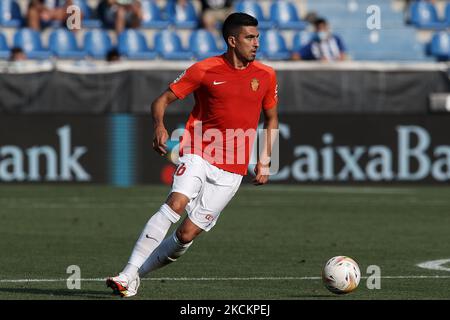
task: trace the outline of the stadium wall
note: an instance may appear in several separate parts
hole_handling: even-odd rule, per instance
[[[62,62],[40,66],[32,65],[28,68],[12,69],[8,66],[0,67],[0,113],[9,114],[101,114],[116,113],[149,114],[151,101],[161,93],[186,68],[193,63],[159,62],[124,62],[113,66],[87,63],[83,65],[66,64]],[[352,62],[336,64],[274,62],[270,64],[277,70],[279,89],[279,113],[301,113],[334,114],[347,113],[370,114],[376,113],[395,114],[428,114],[430,95],[450,92],[450,84],[447,65],[440,63],[413,64],[379,63],[362,63]],[[191,111],[193,103],[192,96],[179,102],[167,109],[170,114],[185,114]]]
[[[450,137],[448,130],[450,123],[450,115],[359,115],[353,114],[331,115],[298,114],[294,115],[280,115],[279,172],[271,177],[272,183],[309,184],[403,184],[407,183],[440,184],[447,185],[450,179]],[[175,165],[166,157],[159,156],[152,149],[152,127],[150,115],[114,114],[114,115],[1,115],[0,120],[0,183],[96,183],[129,186],[136,184],[170,184]],[[167,126],[170,132],[183,126],[187,115],[168,115]],[[251,168],[245,181],[249,182],[252,177]],[[176,141],[168,141],[171,148],[176,145]]]

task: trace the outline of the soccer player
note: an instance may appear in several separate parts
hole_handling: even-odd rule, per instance
[[[150,218],[136,243],[128,262],[123,271],[118,276],[107,278],[107,286],[113,289],[113,293],[126,297],[134,296],[137,292],[141,277],[150,272],[177,260],[192,245],[193,241],[201,232],[210,230],[216,223],[221,212],[236,193],[243,177],[246,173],[261,111],[265,117],[264,128],[270,133],[265,136],[262,148],[267,156],[259,158],[254,170],[255,174],[254,185],[262,185],[267,183],[269,175],[269,163],[272,145],[271,134],[278,128],[276,75],[273,69],[255,60],[259,44],[258,21],[251,16],[244,13],[232,13],[225,20],[222,29],[223,36],[227,44],[227,51],[223,55],[211,57],[194,64],[179,76],[152,104],[152,114],[154,125],[153,149],[164,156],[167,152],[166,142],[169,136],[164,124],[164,115],[166,107],[177,99],[182,99],[193,92],[195,97],[195,105],[189,117],[180,145],[180,162],[174,174],[172,189],[166,201],[154,215]],[[179,221],[185,210],[188,214],[173,234],[165,237],[171,225]]]

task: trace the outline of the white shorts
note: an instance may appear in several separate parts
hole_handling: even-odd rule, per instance
[[[177,192],[186,195],[190,200],[186,208],[190,220],[201,229],[208,231],[214,226],[221,212],[233,197],[237,191],[244,176],[225,171],[211,164],[199,156],[192,154],[187,154],[179,158],[180,162],[175,172],[171,192]]]

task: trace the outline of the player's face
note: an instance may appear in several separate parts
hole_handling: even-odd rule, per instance
[[[259,46],[259,33],[257,27],[251,26],[245,26],[241,28],[239,35],[235,39],[235,51],[239,58],[245,62],[250,62],[256,59],[256,53]]]

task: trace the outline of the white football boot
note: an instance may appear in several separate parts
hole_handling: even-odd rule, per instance
[[[119,295],[122,297],[131,297],[137,294],[138,289],[140,284],[140,279],[138,274],[135,279],[131,279],[125,274],[121,272],[118,276],[107,278],[106,283],[107,287],[109,287],[113,290],[113,294]]]

